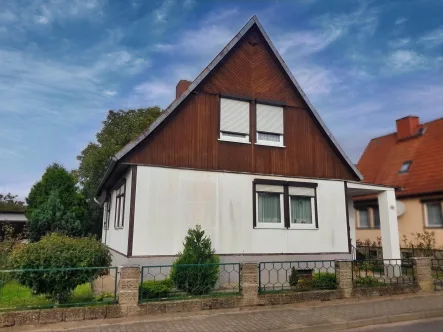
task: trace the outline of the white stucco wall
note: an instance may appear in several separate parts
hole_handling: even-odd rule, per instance
[[[129,218],[130,210],[131,186],[131,177],[132,173],[131,169],[123,176],[126,180],[125,200],[124,217],[124,227],[121,229],[115,229],[114,225],[115,217],[116,196],[116,192],[114,189],[111,194],[111,204],[109,226],[108,230],[102,229],[102,242],[109,246],[111,248],[124,254],[128,253],[127,252],[128,238]]]
[[[352,198],[353,197],[348,197],[348,214],[349,218],[350,230],[351,243],[355,248],[356,244],[356,228],[355,221],[354,202]]]
[[[218,254],[265,253],[309,253],[348,252],[346,213],[346,207],[343,181],[336,181],[299,179],[303,182],[318,182],[317,195],[319,230],[253,229],[253,218],[252,183],[255,178],[295,181],[298,179],[244,174],[182,170],[156,167],[138,166],[134,226],[133,255],[174,255],[182,250],[182,244],[188,228],[200,224],[211,237],[214,246]]]

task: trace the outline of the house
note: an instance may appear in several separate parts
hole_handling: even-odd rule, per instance
[[[400,258],[399,249],[394,188],[364,184],[360,173],[344,152],[309,101],[259,22],[255,15],[201,73],[193,82],[180,81],[176,88],[176,99],[149,128],[112,158],[96,194],[104,209],[102,241],[113,251],[114,264],[170,264],[181,249],[188,228],[200,224],[210,236],[215,249],[224,262],[275,260],[319,260],[351,258],[351,250],[355,240],[354,217],[352,196],[364,194],[377,194],[386,249],[384,253],[386,258]]]
[[[4,235],[3,225],[7,224],[8,225],[14,228],[14,234],[21,234],[26,226],[27,222],[27,218],[26,218],[24,209],[13,209],[5,207],[0,207],[0,240]]]
[[[436,246],[443,247],[443,118],[420,124],[419,118],[415,116],[407,116],[396,121],[396,132],[372,139],[366,148],[357,166],[367,181],[390,186],[397,187],[396,193],[398,209],[398,223],[400,242],[405,236],[410,240],[414,239],[411,233],[422,233],[426,230],[435,232]],[[374,242],[381,235],[379,209],[375,197],[357,197],[355,202],[357,229],[357,238],[361,240],[369,239]]]

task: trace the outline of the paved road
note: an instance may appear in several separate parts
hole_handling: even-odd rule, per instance
[[[367,327],[351,330],[347,330],[345,331],[360,332],[443,332],[443,318],[437,318],[439,319],[425,320],[415,321],[390,324]]]

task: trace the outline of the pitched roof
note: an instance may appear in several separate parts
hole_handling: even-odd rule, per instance
[[[317,121],[335,147],[357,177],[361,180],[363,178],[359,171],[345,153],[325,124],[311,103],[290,71],[288,67],[278,52],[256,16],[253,16],[239,32],[198,76],[181,96],[172,102],[157,120],[148,128],[132,141],[120,150],[112,159],[111,167],[151,134],[160,124],[174,112],[177,108],[194,90],[224,58],[239,41],[252,27],[257,26],[267,43],[285,72],[288,76],[296,89],[300,94],[304,101],[308,106]],[[107,177],[107,176],[105,176],[99,188],[99,192]],[[110,173],[108,168],[108,175]]]
[[[405,140],[397,140],[396,133],[392,133],[387,135],[375,138],[370,141],[358,163],[357,166],[364,176],[365,180],[372,183],[381,184],[402,188],[402,190],[396,192],[397,196],[407,196],[411,195],[443,191],[443,118],[421,124],[419,128],[425,128],[424,134]],[[402,173],[399,172],[403,162],[412,161],[408,172]]]

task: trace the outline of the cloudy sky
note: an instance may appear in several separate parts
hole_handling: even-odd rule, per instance
[[[257,15],[302,87],[348,155],[356,163],[370,138],[394,131],[396,119],[409,114],[418,115],[423,122],[443,116],[443,0],[381,0],[377,1],[333,0],[264,1],[132,0],[0,0],[0,193],[11,192],[25,197],[33,183],[38,180],[47,165],[56,161],[71,169],[77,166],[76,155],[94,138],[108,110],[153,106],[166,107],[172,100],[178,79],[193,79],[253,15]]]

